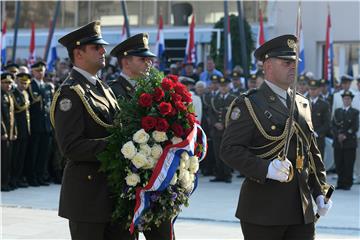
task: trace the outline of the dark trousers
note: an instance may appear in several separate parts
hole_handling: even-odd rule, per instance
[[[24,164],[25,164],[26,153],[28,144],[28,140],[29,138],[27,135],[26,137],[15,140],[12,151],[12,167],[11,165],[12,170],[11,183],[14,185],[22,181]]]
[[[260,225],[245,222],[241,222],[241,226],[243,235],[245,240],[315,240],[315,230],[314,223],[307,224],[291,225],[270,226]]]
[[[220,157],[220,148],[222,137],[223,136],[215,136],[213,137],[214,155],[216,160],[216,164],[215,177],[219,179],[224,179],[222,180],[231,179],[232,177],[232,169],[223,162]]]
[[[336,171],[338,175],[338,179],[337,183],[338,187],[351,187],[353,183],[353,172],[354,164],[356,156],[356,148],[351,148],[347,149],[341,148],[334,148],[334,154],[336,167]]]
[[[30,153],[28,162],[25,164],[26,172],[26,176],[29,182],[40,180],[42,181],[45,174],[45,169],[47,165],[48,150],[49,144],[49,138],[47,133],[43,132],[40,133],[32,133],[30,141],[31,145],[32,146],[29,146],[30,151],[28,152]]]
[[[173,231],[171,221],[169,221],[171,220],[163,222],[159,227],[155,227],[157,226],[152,227],[150,231],[144,231],[143,233],[146,239],[147,240],[175,240],[175,236],[173,236]]]
[[[8,187],[10,182],[11,172],[11,141],[7,140],[1,140],[1,187]]]
[[[324,156],[325,142],[325,137],[320,137],[316,139],[317,141],[317,145],[319,150],[321,154],[322,159],[324,160]]]
[[[213,141],[210,137],[207,142],[208,145],[207,152],[205,159],[200,163],[200,167],[201,171],[204,175],[214,175],[215,173],[216,163],[214,155],[213,142]]]
[[[72,240],[135,240],[135,235],[131,235],[129,231],[125,226],[125,224],[117,223],[119,224],[105,223],[93,223],[83,222],[69,221],[69,226]]]

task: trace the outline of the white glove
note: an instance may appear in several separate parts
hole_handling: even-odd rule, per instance
[[[268,171],[266,177],[267,178],[275,180],[282,182],[284,182],[288,180],[291,163],[287,158],[285,161],[282,161],[278,159],[274,159],[269,165],[268,167]]]
[[[325,199],[324,195],[319,195],[316,199],[317,209],[317,213],[321,216],[325,216],[329,210],[332,206],[333,203],[332,203],[331,199],[328,199],[327,203],[325,203]]]

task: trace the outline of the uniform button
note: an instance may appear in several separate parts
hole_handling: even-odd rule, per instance
[[[271,128],[271,130],[276,130],[276,126],[274,125],[272,125]]]
[[[92,175],[89,175],[87,176],[88,180],[92,180]]]

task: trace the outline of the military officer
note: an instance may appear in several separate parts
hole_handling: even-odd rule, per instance
[[[10,93],[11,89],[11,85],[14,80],[14,74],[7,72],[1,74],[1,191],[9,191],[14,189],[14,186],[10,186],[11,174],[11,156],[13,143],[16,139],[17,135],[16,123],[14,115],[14,102],[12,97]]]
[[[135,86],[136,81],[135,79],[140,77],[145,74],[147,70],[152,64],[153,58],[157,56],[149,50],[148,39],[148,33],[141,33],[133,36],[122,42],[115,47],[111,50],[110,55],[117,58],[121,71],[119,78],[109,82],[109,85],[115,94],[117,98],[122,97],[131,97],[133,91]]]
[[[334,154],[336,169],[338,176],[337,185],[337,189],[350,190],[353,183],[353,172],[354,164],[356,156],[357,140],[357,132],[359,128],[359,111],[351,106],[352,99],[354,98],[354,94],[348,90],[341,94],[343,102],[343,108],[337,108],[335,111],[332,122],[333,140]]]
[[[341,77],[341,90],[335,93],[334,93],[333,97],[332,114],[332,116],[337,108],[341,108],[343,105],[343,100],[341,96],[345,91],[351,91],[355,97],[356,91],[351,88],[352,81],[354,80],[353,77],[346,74]],[[358,110],[360,110],[359,108]]]
[[[151,66],[153,59],[156,55],[149,50],[148,41],[148,33],[140,33],[129,38],[115,46],[111,51],[110,55],[118,59],[118,63],[122,71],[119,78],[117,80],[109,82],[110,87],[114,92],[117,98],[121,98],[130,99],[136,86],[136,79],[147,73]],[[172,240],[173,235],[172,232],[172,227],[171,218],[167,221],[165,221],[158,227],[154,225],[150,230],[143,232],[147,240],[156,240],[160,239],[165,240]]]
[[[256,82],[257,77],[256,74],[251,74],[249,78],[248,79],[248,90],[255,89],[259,86],[257,86],[257,80]]]
[[[314,138],[309,102],[306,98],[295,92],[295,107],[294,122],[289,132],[289,111],[292,92],[289,87],[294,82],[297,38],[292,35],[282,35],[266,42],[254,51],[255,58],[263,62],[265,81],[258,89],[251,90],[235,100],[229,110],[227,127],[224,134],[221,146],[221,158],[230,166],[244,174],[246,178],[243,182],[236,215],[240,220],[244,238],[249,240],[262,239],[273,240],[296,239],[307,240],[314,239],[315,230],[312,197],[316,200],[318,213],[323,216],[331,206],[330,200],[326,205],[324,198],[326,182],[324,166]],[[287,133],[290,133],[288,154],[284,157],[284,147]]]
[[[27,90],[31,81],[31,75],[27,73],[18,73],[16,76],[16,81],[17,87],[12,92],[12,97],[14,101],[15,117],[17,128],[17,138],[14,143],[12,153],[12,174],[11,185],[18,187],[27,187],[28,185],[23,178],[23,173],[27,150],[29,145],[30,133],[30,110],[29,112],[30,103],[29,96]]]
[[[323,79],[320,79],[320,88],[321,92],[320,97],[329,103],[330,109],[332,108],[333,100],[333,95],[329,90],[328,85],[329,85],[327,80]]]
[[[330,107],[328,103],[320,97],[320,80],[310,79],[308,82],[308,93],[311,106],[311,116],[316,139],[317,141],[317,145],[321,153],[322,159],[324,158],[325,138],[326,135],[330,129],[331,116],[330,113]]]
[[[211,136],[213,140],[214,155],[216,164],[215,177],[209,181],[214,182],[219,182],[232,183],[232,169],[225,164],[220,158],[220,146],[222,138],[225,128],[225,118],[227,110],[230,105],[235,98],[235,96],[231,95],[229,86],[230,80],[224,77],[220,77],[219,82],[220,86],[219,89],[219,93],[212,99],[211,103],[210,116]]]
[[[239,72],[235,71],[233,71],[231,75],[232,85],[232,89],[231,87],[230,93],[235,96],[239,96],[241,93],[245,91],[245,90],[242,85],[241,78],[243,78],[243,77]]]
[[[5,68],[7,72],[12,73],[15,77],[18,72],[19,74],[19,65],[14,63],[9,63]]]
[[[307,96],[308,88],[307,89],[309,78],[305,75],[300,75],[298,79],[297,86],[297,91],[304,96],[308,97]]]
[[[74,66],[68,77],[55,93],[51,108],[51,115],[52,123],[55,129],[55,135],[61,151],[67,160],[64,171],[60,195],[59,216],[69,219],[69,226],[72,239],[87,240],[113,240],[134,239],[125,227],[125,223],[111,221],[114,202],[104,173],[99,171],[101,163],[96,156],[107,147],[108,128],[112,126],[113,120],[118,107],[115,97],[110,88],[97,77],[97,72],[105,66],[105,45],[109,44],[101,36],[100,21],[94,21],[67,34],[59,39],[59,43],[65,47]]]

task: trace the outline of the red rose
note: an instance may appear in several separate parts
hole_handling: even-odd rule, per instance
[[[175,101],[175,106],[178,111],[186,111],[187,109],[187,108],[181,101],[177,101],[176,103]]]
[[[139,98],[138,102],[140,106],[145,107],[150,107],[152,103],[152,95],[148,93],[142,93]]]
[[[190,93],[188,92],[184,92],[184,94],[182,96],[182,101],[189,103],[193,102],[192,101],[192,97]]]
[[[177,112],[176,108],[172,108],[171,114],[170,112],[168,115],[169,116],[175,116],[176,115],[178,111]]]
[[[143,129],[147,132],[154,128],[155,127],[157,122],[156,119],[156,118],[150,116],[146,116],[141,119],[141,125]]]
[[[181,101],[182,99],[181,95],[180,95],[176,93],[171,93],[171,98],[173,102]]]
[[[178,81],[178,76],[172,74],[168,74],[167,77],[168,78],[170,79],[175,83],[179,82]]]
[[[171,103],[163,102],[162,101],[159,105],[159,108],[160,114],[165,115],[167,115],[172,112],[172,107]]]
[[[193,127],[194,123],[196,122],[196,118],[194,114],[187,114],[187,116],[186,117],[190,126]]]
[[[172,124],[171,128],[175,135],[175,136],[180,137],[182,137],[184,135],[184,131],[183,127],[179,124],[175,122],[175,123]]]
[[[168,130],[169,126],[168,121],[167,123],[166,119],[162,118],[157,118],[156,127],[154,128],[158,131],[165,132]]]
[[[185,136],[187,137],[191,132],[193,128],[191,127],[186,129],[185,130]]]
[[[172,89],[173,89],[174,85],[174,84],[171,80],[167,78],[163,78],[162,82],[161,83],[162,88],[166,91],[168,91]]]
[[[175,84],[174,89],[176,93],[181,95],[182,96],[185,94],[183,93],[187,91],[186,87],[182,84],[178,82],[178,83]]]
[[[161,88],[157,87],[156,86],[154,93],[153,92],[153,97],[154,101],[159,102],[164,96],[165,95],[163,90]]]

